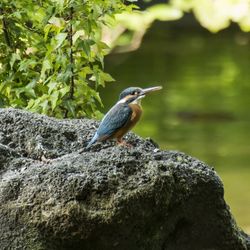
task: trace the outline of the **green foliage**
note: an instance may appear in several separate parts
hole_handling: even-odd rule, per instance
[[[199,23],[208,30],[214,33],[228,27],[233,22],[237,23],[240,27],[242,31],[249,32],[250,30],[250,0],[214,0],[216,1],[208,0],[171,0],[161,4],[157,3],[155,5],[153,0],[144,0],[144,2],[150,2],[152,6],[140,11],[127,12],[125,11],[116,15],[116,19],[115,28],[109,29],[105,29],[106,34],[106,43],[112,48],[116,48],[116,52],[125,52],[138,49],[140,45],[144,35],[149,27],[157,20],[162,21],[169,21],[181,19],[184,15],[185,12],[193,12],[194,15]]]
[[[121,52],[137,49],[140,45],[144,34],[155,20],[167,21],[180,19],[186,11],[193,11],[198,21],[205,27],[214,32],[229,26],[231,21],[237,22],[244,31],[250,31],[250,0],[221,0],[215,1],[201,0],[172,0],[164,4],[157,4],[142,11],[130,11],[135,7],[132,3],[136,0],[127,0],[128,4],[124,5],[124,0],[42,0],[35,1],[29,0],[1,0],[0,5],[0,108],[9,106],[23,108],[57,117],[79,117],[83,116],[94,117],[99,115],[98,108],[102,103],[98,93],[98,88],[113,80],[111,76],[104,72],[104,56],[119,44]]]
[[[116,52],[125,52],[134,50],[138,49],[142,41],[144,35],[148,29],[156,20],[163,21],[171,21],[180,19],[183,15],[183,11],[166,3],[167,4],[156,4],[149,7],[145,10],[124,11],[115,15],[115,22],[112,28],[107,28],[103,31],[106,32],[105,41],[111,48],[116,48]]]
[[[218,0],[214,1],[204,0],[171,0],[170,3],[175,7],[181,10],[186,11],[193,11],[196,18],[202,26],[206,28],[212,32],[217,32],[222,29],[227,28],[230,24],[232,22],[238,23],[241,29],[246,32],[250,31],[250,0]]]
[[[108,20],[112,20],[115,14],[133,8],[124,4],[122,0],[45,0],[41,1],[23,0],[2,0],[0,4],[0,108],[8,106],[26,108],[32,111],[58,117],[65,117],[98,116],[98,105],[103,105],[96,89],[100,86],[105,87],[105,83],[114,80],[109,74],[105,73],[103,59],[108,50],[107,46],[102,40],[102,27],[108,24]]]

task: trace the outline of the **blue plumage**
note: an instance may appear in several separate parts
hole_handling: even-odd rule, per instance
[[[117,130],[125,125],[129,120],[132,114],[132,110],[127,103],[117,103],[116,105],[112,107],[106,115],[105,115],[100,124],[99,127],[94,136],[88,144],[87,147],[88,148],[93,144],[98,141],[101,141],[107,139],[113,135]]]
[[[90,146],[91,148],[91,145],[95,143],[97,141],[98,137],[97,131],[94,136],[88,143],[86,147],[87,150]]]
[[[119,100],[120,100],[129,95],[130,95],[135,92],[139,93],[143,90],[141,88],[135,87],[131,87],[127,88],[121,92],[121,94],[119,96]]]

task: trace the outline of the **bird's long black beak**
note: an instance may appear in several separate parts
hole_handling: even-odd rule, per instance
[[[141,95],[145,95],[149,93],[155,91],[163,89],[162,88],[162,86],[155,86],[157,87],[153,87],[142,89]]]

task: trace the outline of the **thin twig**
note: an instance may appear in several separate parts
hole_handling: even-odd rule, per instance
[[[73,7],[71,7],[70,10],[70,19],[71,21],[69,34],[70,46],[70,55],[71,71],[71,84],[70,95],[70,99],[73,99],[74,95],[74,89],[75,85],[74,80],[74,66],[73,49],[73,30],[72,26],[73,14]]]
[[[70,86],[70,90],[69,97],[72,101],[74,97],[75,82],[74,81],[74,65],[73,48],[73,26],[72,28],[73,13],[74,11],[72,6],[70,9],[70,15],[69,20],[70,18],[70,24],[68,36],[69,41],[70,45],[70,59],[71,71]],[[64,116],[64,118],[67,118],[68,114],[68,110],[66,110]]]

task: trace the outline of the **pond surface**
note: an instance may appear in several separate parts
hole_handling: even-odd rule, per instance
[[[115,103],[121,90],[129,86],[137,86],[146,87],[158,85],[162,85],[164,89],[147,97],[143,100],[144,116],[133,131],[143,137],[150,137],[157,141],[162,149],[182,151],[202,160],[216,169],[223,181],[225,188],[225,197],[239,225],[250,234],[250,48],[250,36],[241,32],[237,29],[224,31],[217,34],[212,34],[199,27],[179,27],[172,24],[156,23],[147,33],[139,50],[123,54],[112,54],[106,58],[106,70],[116,79],[116,83],[110,84],[101,94],[104,101],[105,112]]]

